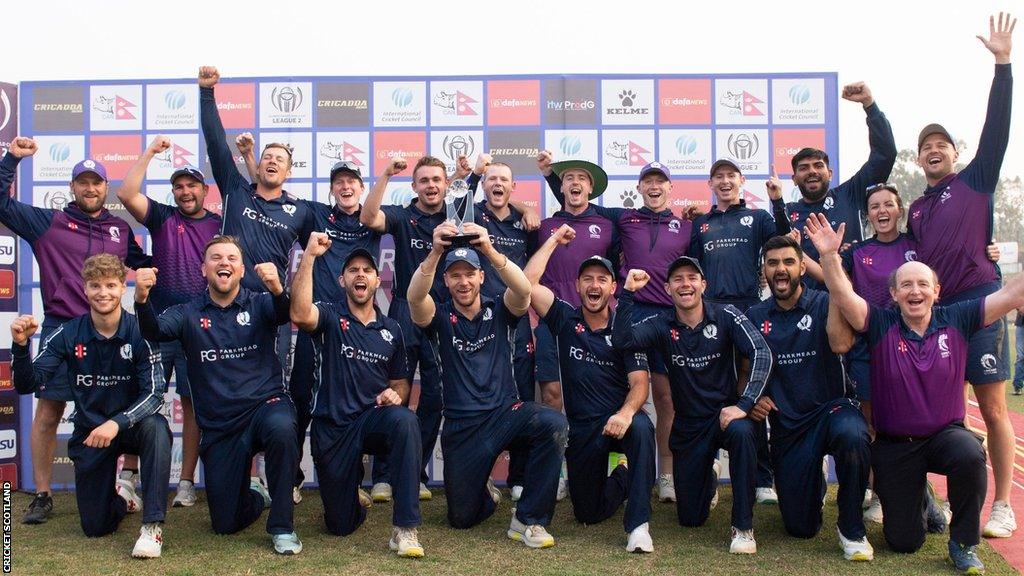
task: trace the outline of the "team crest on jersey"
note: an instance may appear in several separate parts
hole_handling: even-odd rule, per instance
[[[612,340],[611,335],[605,335],[605,339],[607,346],[612,347]]]
[[[829,196],[824,200],[823,205],[823,209],[826,210],[831,210],[834,206],[835,202],[833,197]]]
[[[203,329],[209,329],[212,325],[211,320],[207,317],[204,317],[200,318],[200,324]]]
[[[805,314],[797,324],[798,329],[805,331],[810,331],[812,324],[812,318],[809,314]]]
[[[487,321],[491,320],[493,317],[493,310],[490,308],[486,308],[483,313],[482,320]]]
[[[294,216],[297,208],[295,205],[289,204],[285,204],[281,206],[283,211],[290,216]]]
[[[766,320],[762,323],[761,328],[761,332],[766,335],[770,333],[772,329],[772,323]]]
[[[248,311],[243,311],[238,313],[236,317],[236,322],[241,326],[250,326],[250,315]]]
[[[708,339],[717,339],[717,328],[714,324],[709,324],[704,328],[703,333],[704,337]]]
[[[75,349],[75,357],[80,360],[84,358],[87,354],[86,346],[82,344],[76,344]]]
[[[985,354],[980,358],[980,363],[986,374],[992,374],[996,372],[996,368],[997,360],[993,354]]]
[[[341,318],[339,323],[342,331],[347,331],[349,328],[349,323],[347,319],[345,318]]]
[[[670,336],[674,342],[679,340],[679,333],[677,329],[671,327],[670,332]]]
[[[521,230],[523,229],[523,225],[521,221],[516,221],[513,223],[513,227],[519,230]]]
[[[595,224],[589,226],[588,230],[591,238],[599,239],[601,234],[602,230],[600,226]]]
[[[680,229],[681,225],[680,221],[676,219],[671,219],[668,224],[669,230],[670,232],[678,234]]]
[[[120,355],[122,359],[126,360],[130,360],[132,356],[132,347],[130,343],[125,343],[120,349]]]
[[[109,228],[109,232],[111,240],[116,243],[120,243],[120,229],[116,226],[112,226]]]
[[[393,342],[394,336],[388,329],[384,328],[380,332],[380,337],[386,342],[390,344]]]
[[[946,358],[950,357],[950,352],[948,344],[948,335],[943,333],[939,335],[937,341],[940,354],[942,358]]]
[[[747,227],[752,227],[753,221],[753,217],[748,215],[749,216],[743,216],[740,220],[740,224]]]
[[[917,257],[916,251],[914,250],[909,250],[905,252],[904,257],[906,262],[916,261]]]
[[[951,198],[951,193],[949,189],[947,187],[942,193],[939,200],[941,205],[945,203],[945,202]]]

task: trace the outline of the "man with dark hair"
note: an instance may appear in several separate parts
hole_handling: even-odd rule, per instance
[[[162,527],[165,517],[170,468],[171,436],[167,421],[158,411],[162,404],[165,384],[159,372],[160,352],[143,339],[136,319],[121,307],[121,300],[126,290],[126,272],[119,255],[97,254],[86,259],[81,274],[90,311],[61,325],[44,342],[35,360],[29,360],[30,339],[39,327],[32,315],[19,316],[11,325],[13,382],[19,394],[28,394],[47,384],[57,369],[66,365],[76,409],[73,418],[74,430],[68,444],[68,454],[74,464],[76,496],[82,529],[88,537],[103,536],[114,532],[125,515],[144,508],[143,525],[131,556],[139,558],[159,557],[162,549]],[[115,478],[118,460],[122,453],[141,455],[146,489],[144,499],[137,497],[132,481]]]
[[[804,255],[798,242],[790,236],[775,236],[764,245],[763,270],[773,297],[750,308],[747,313],[751,323],[761,331],[775,358],[775,366],[763,395],[753,409],[751,417],[757,420],[769,419],[771,423],[771,453],[781,515],[787,532],[795,537],[810,538],[817,534],[822,524],[822,506],[827,486],[824,475],[819,473],[823,457],[833,455],[839,485],[838,501],[839,512],[838,535],[846,560],[865,561],[873,559],[873,550],[866,538],[861,506],[870,468],[870,440],[867,424],[854,399],[854,391],[848,387],[840,355],[848,351],[854,339],[853,332],[829,299],[828,293],[807,288],[801,282],[805,272]]]
[[[942,125],[930,124],[921,130],[918,141],[918,163],[923,169],[928,188],[909,208],[908,229],[917,242],[917,259],[935,270],[943,287],[942,302],[948,305],[990,295],[999,289],[1001,282],[999,269],[985,254],[993,233],[994,194],[999,182],[999,172],[1009,141],[1013,82],[1010,61],[1012,34],[1017,20],[1000,13],[998,23],[990,17],[990,38],[978,37],[995,58],[995,70],[988,101],[987,113],[975,158],[959,173],[952,171],[959,155],[954,140]],[[989,450],[995,482],[995,491],[991,514],[982,532],[989,537],[1010,537],[1017,526],[1009,500],[1014,468],[1014,431],[1007,413],[1005,388],[1009,375],[1009,355],[1006,320],[1002,319],[971,335],[965,377],[972,385],[987,429]]]
[[[148,295],[156,283],[158,269],[140,269],[136,276],[135,307],[142,333],[148,340],[162,342],[180,339],[188,362],[188,377],[201,436],[200,455],[204,463],[207,499],[214,533],[233,534],[253,523],[268,506],[267,532],[272,535],[275,552],[287,555],[298,554],[303,547],[294,531],[292,488],[298,461],[295,437],[295,411],[283,380],[279,358],[274,347],[279,327],[289,321],[289,299],[278,276],[276,264],[265,262],[256,264],[253,269],[269,292],[253,292],[240,285],[246,272],[241,246],[232,236],[217,236],[206,243],[201,270],[208,283],[208,291],[186,303],[173,305],[157,316]],[[265,454],[269,493],[258,477],[246,482],[252,457],[262,450]]]
[[[15,200],[9,193],[20,160],[35,154],[39,146],[31,138],[15,137],[0,163],[0,221],[28,243],[38,264],[44,316],[40,332],[44,341],[65,322],[91,311],[80,272],[85,259],[94,254],[111,253],[123,260],[129,268],[149,266],[151,259],[142,252],[128,223],[112,214],[104,206],[109,192],[105,166],[91,159],[81,160],[73,167],[69,187],[74,200],[61,210],[35,207]],[[41,383],[36,393],[38,401],[30,435],[33,477],[36,493],[23,518],[25,524],[41,524],[53,513],[50,485],[58,424],[72,395],[64,366],[54,369],[52,381]]]

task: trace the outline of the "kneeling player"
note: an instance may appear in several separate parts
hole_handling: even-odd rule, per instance
[[[366,513],[359,503],[358,486],[363,474],[362,454],[388,454],[394,503],[392,538],[388,545],[401,557],[422,557],[424,552],[418,541],[416,528],[421,522],[418,495],[419,471],[421,467],[421,445],[418,421],[414,413],[402,405],[410,391],[403,334],[398,322],[384,315],[375,305],[374,296],[380,284],[377,262],[367,250],[357,247],[345,258],[339,283],[347,295],[342,303],[312,302],[312,272],[316,258],[327,253],[332,241],[325,233],[313,233],[298,268],[292,288],[291,318],[299,328],[311,333],[317,369],[314,373],[311,442],[328,531],[343,536],[353,533],[365,519]]]
[[[631,552],[653,552],[653,544],[649,533],[650,495],[655,476],[655,431],[650,419],[641,409],[648,396],[649,384],[646,359],[643,354],[613,349],[611,339],[612,314],[608,302],[616,287],[613,265],[604,257],[596,255],[584,260],[579,267],[576,286],[582,305],[577,308],[554,296],[551,290],[538,283],[553,252],[572,241],[576,233],[570,225],[562,225],[542,246],[528,264],[526,274],[533,284],[531,304],[556,338],[562,377],[563,399],[569,422],[569,437],[566,451],[569,491],[577,521],[587,524],[598,523],[610,517],[627,500],[623,523],[628,536],[626,549]],[[611,451],[625,453],[627,459],[607,475],[608,458]]]
[[[67,322],[46,339],[34,362],[29,360],[29,340],[40,326],[32,316],[21,316],[12,323],[12,368],[14,384],[20,394],[31,393],[48,381],[62,363],[66,363],[75,407],[73,434],[68,443],[68,455],[74,463],[76,496],[83,531],[90,538],[114,533],[125,514],[144,508],[143,525],[132,554],[136,558],[160,557],[162,545],[162,524],[165,518],[170,470],[171,435],[165,418],[158,413],[166,386],[160,370],[160,352],[144,340],[135,317],[124,311],[119,303],[126,290],[126,270],[119,258],[110,254],[98,254],[85,260],[82,272],[90,312]],[[136,496],[133,482],[115,479],[118,458],[124,453],[141,455],[141,476],[147,486],[143,499]]]
[[[512,348],[519,320],[528,310],[531,290],[530,283],[517,265],[493,248],[486,230],[477,224],[465,224],[465,232],[475,236],[474,243],[508,287],[500,301],[481,297],[480,290],[484,277],[477,251],[471,248],[453,248],[444,260],[444,281],[453,299],[437,304],[429,294],[438,262],[458,230],[448,221],[435,228],[432,249],[410,282],[408,297],[413,322],[427,335],[442,367],[445,421],[441,436],[449,523],[456,528],[470,528],[491,516],[497,504],[486,485],[495,460],[507,447],[529,449],[523,493],[513,516],[507,535],[533,548],[553,547],[554,539],[545,529],[552,517],[560,468],[566,442],[567,422],[562,413],[518,398],[512,362]]]

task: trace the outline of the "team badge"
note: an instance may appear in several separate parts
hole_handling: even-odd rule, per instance
[[[678,234],[681,226],[681,223],[676,219],[671,219],[668,224],[669,230],[670,232]]]
[[[115,226],[111,226],[109,229],[109,233],[112,241],[116,243],[120,243],[120,229]]]
[[[703,331],[703,335],[708,339],[717,339],[717,328],[714,324],[710,324],[705,327]]]
[[[490,308],[486,308],[483,313],[482,320],[487,321],[491,320],[493,317],[493,310]]]
[[[607,346],[611,347],[612,346],[612,342],[611,335],[605,335],[605,339]]]
[[[740,220],[740,224],[747,227],[752,227],[753,221],[753,217],[748,215],[749,216],[743,216]]]
[[[909,250],[905,252],[904,257],[906,262],[916,261],[917,257],[916,251],[914,250]]]
[[[120,349],[120,356],[125,360],[130,360],[132,356],[132,347],[130,343],[128,343],[123,345]]]
[[[393,342],[394,337],[392,333],[387,329],[383,327],[380,332],[382,339],[389,344]]]
[[[798,329],[805,331],[810,331],[812,323],[812,319],[809,314],[805,314],[797,324]]]
[[[948,335],[944,333],[939,335],[937,341],[940,352],[942,358],[947,358],[950,356],[950,352],[948,344]]]
[[[284,204],[283,206],[282,204],[282,210],[287,214],[290,216],[294,216],[296,209],[297,209],[295,205],[288,204]]]
[[[250,326],[250,315],[248,311],[244,311],[237,314],[236,318],[236,322],[241,326]]]
[[[833,197],[829,196],[824,200],[823,207],[824,210],[831,210],[834,206],[835,202]]]

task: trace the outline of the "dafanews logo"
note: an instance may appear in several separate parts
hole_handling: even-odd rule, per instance
[[[660,130],[658,135],[659,153],[659,161],[668,166],[673,175],[698,175],[706,177],[712,163],[712,134],[710,130]]]
[[[715,119],[718,124],[767,124],[768,120],[767,97],[767,79],[717,79],[715,83]]]
[[[601,164],[609,175],[626,175],[636,177],[642,167],[654,160],[655,140],[653,130],[605,130],[602,134],[604,146]]]
[[[318,132],[316,136],[316,177],[321,178],[329,178],[331,169],[336,162],[347,162],[359,168],[363,177],[368,179],[369,173],[369,161],[370,141],[368,132]]]
[[[654,116],[654,85],[653,80],[603,80],[601,89],[602,109],[602,123],[614,125],[633,124],[653,124]]]
[[[261,128],[312,128],[312,84],[308,82],[294,82],[292,83],[259,83],[259,124]]]
[[[129,130],[142,130],[142,85],[129,85],[111,86],[101,85],[90,87],[90,127],[92,131]]]
[[[341,127],[367,127],[370,123],[369,110],[370,86],[369,82],[322,82],[316,84],[316,104],[317,110],[316,126],[320,128]]]
[[[197,84],[164,84],[148,85],[146,89],[146,124],[148,130],[198,130],[198,93]]]
[[[426,126],[426,86],[424,82],[375,82],[373,86],[373,105],[374,126],[382,127],[395,126]]]
[[[80,135],[68,136],[35,136],[39,150],[32,158],[32,174],[34,182],[60,182],[66,185],[71,179],[72,170],[75,163],[85,157],[85,137]]]
[[[430,83],[431,95],[431,126],[482,126],[483,83],[479,81],[453,82],[441,82],[435,81]]]
[[[55,86],[51,87],[35,87],[32,92],[32,117],[33,127],[38,131],[55,131],[82,132],[85,128],[85,102],[87,98],[84,86]]]
[[[772,80],[772,119],[775,124],[825,124],[824,79],[820,78],[800,78],[798,79],[778,79]]]

